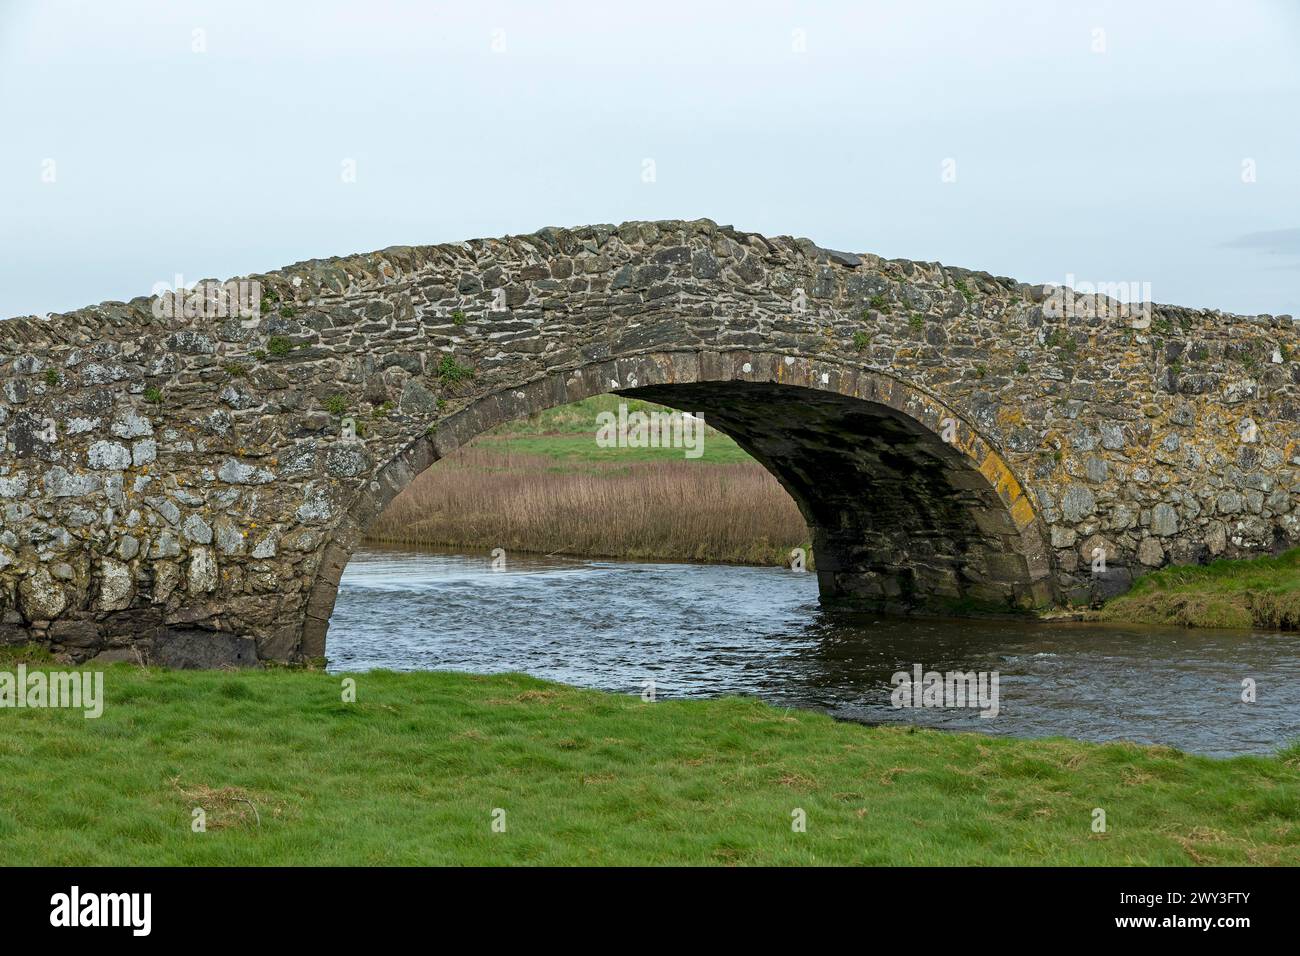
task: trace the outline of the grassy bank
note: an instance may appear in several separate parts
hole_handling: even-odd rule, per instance
[[[1288,864],[1300,863],[1300,746],[1273,757],[1212,760],[1163,748],[1002,739],[899,728],[868,728],[742,699],[645,703],[634,697],[582,691],[525,677],[383,672],[356,675],[357,702],[341,703],[341,678],[318,672],[162,672],[115,664],[105,675],[105,713],[97,720],[58,710],[0,710],[0,844],[6,864]],[[207,812],[207,833],[190,832],[195,806]],[[1108,832],[1092,833],[1093,808],[1106,810]],[[794,809],[807,812],[806,833],[790,829]],[[505,810],[505,833],[491,829],[496,808]]]
[[[599,556],[782,565],[796,546],[810,550],[806,524],[794,503],[771,475],[724,434],[708,429],[701,458],[687,459],[680,448],[601,448],[595,443],[596,414],[617,409],[619,396],[600,396],[500,427],[422,474],[393,501],[369,532],[372,540],[483,551],[499,547],[507,550]],[[644,402],[628,402],[630,411],[659,409]]]
[[[1280,629],[1300,629],[1300,547],[1274,557],[1239,560],[1222,560],[1203,566],[1170,567],[1147,575],[1137,581],[1131,591],[1108,602],[1097,615],[1099,619],[1154,624],[1171,624],[1195,627],[1220,627]]]

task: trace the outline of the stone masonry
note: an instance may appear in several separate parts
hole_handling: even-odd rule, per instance
[[[72,661],[142,658],[175,667],[241,665],[322,657],[339,574],[370,520],[421,470],[492,425],[605,391],[637,395],[705,414],[770,468],[799,504],[811,525],[822,598],[887,611],[1033,607],[1094,602],[1127,588],[1139,573],[1166,564],[1270,553],[1300,541],[1300,341],[1291,316],[1247,316],[1169,306],[1130,309],[1102,296],[1076,298],[1062,309],[1058,290],[953,267],[829,251],[807,240],[758,236],[704,220],[594,226],[305,262],[249,279],[259,294],[241,314],[221,310],[211,297],[168,311],[157,296],[0,323],[0,643],[41,642]]]

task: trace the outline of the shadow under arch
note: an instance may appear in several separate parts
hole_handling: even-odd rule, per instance
[[[354,499],[325,549],[308,601],[299,649],[302,658],[324,657],[329,622],[343,569],[371,522],[424,469],[495,425],[599,394],[617,393],[703,414],[707,423],[724,431],[773,474],[798,504],[811,530],[821,600],[886,612],[1004,610],[1057,603],[1045,527],[1025,489],[995,448],[952,408],[900,379],[867,367],[769,352],[676,350],[602,360],[484,395],[405,446]]]

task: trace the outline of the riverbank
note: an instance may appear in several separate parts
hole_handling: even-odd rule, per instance
[[[461,549],[476,554],[497,549],[545,554],[780,566],[788,564],[794,547],[811,553],[808,530],[797,506],[775,479],[724,434],[706,427],[699,457],[687,457],[682,447],[601,447],[596,440],[597,416],[626,404],[630,412],[670,411],[659,406],[608,395],[547,411],[533,419],[504,424],[420,475],[395,499],[367,533],[376,542]]]
[[[747,698],[645,703],[636,697],[586,691],[517,675],[373,672],[354,675],[356,703],[341,700],[346,676],[312,671],[168,672],[117,664],[106,669],[104,715],[87,721],[78,710],[0,709],[0,840],[9,865],[530,864],[705,864],[1062,865],[1294,864],[1300,861],[1300,743],[1274,757],[1201,758],[1163,747],[1015,739],[840,723],[815,713],[777,709]],[[1097,808],[1105,811],[1106,832],[1092,831]],[[205,813],[206,832],[193,832],[196,807]],[[806,832],[791,830],[798,810],[806,816]],[[0,670],[13,669],[18,656],[0,657]]]
[[[1217,561],[1207,565],[1170,567],[1147,574],[1137,581],[1129,592],[1111,600],[1101,610],[1088,615],[1093,619],[1148,624],[1165,624],[1193,627],[1253,628],[1285,630],[1300,629],[1300,547],[1274,557]]]

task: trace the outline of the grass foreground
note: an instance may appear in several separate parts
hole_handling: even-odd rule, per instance
[[[1108,602],[1096,616],[1100,619],[1149,624],[1166,624],[1197,627],[1300,629],[1300,547],[1273,557],[1221,560],[1202,566],[1174,566],[1148,574],[1139,579],[1130,591]]]
[[[1219,760],[1128,744],[1094,745],[1058,739],[1028,741],[892,727],[867,728],[741,698],[645,703],[637,697],[586,691],[518,675],[357,673],[355,703],[342,702],[344,676],[315,671],[169,672],[116,664],[105,671],[105,712],[96,720],[70,710],[0,710],[0,858],[7,865],[648,864],[1295,864],[1300,861],[1300,744],[1273,756]],[[1106,833],[1092,832],[1095,808],[1106,811]],[[206,813],[206,832],[192,831],[195,808]],[[806,813],[806,833],[791,829],[798,810]]]

